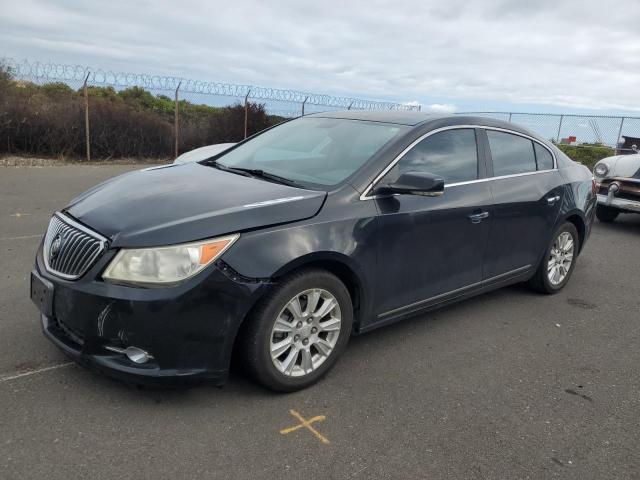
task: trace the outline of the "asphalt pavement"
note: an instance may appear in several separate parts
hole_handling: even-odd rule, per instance
[[[624,215],[611,225],[597,223],[568,286],[556,296],[541,296],[520,285],[503,289],[352,339],[345,355],[321,383],[294,394],[273,394],[234,374],[224,389],[205,386],[184,390],[138,390],[71,364],[41,333],[38,312],[28,299],[29,277],[35,252],[51,215],[77,194],[103,180],[136,167],[108,166],[0,167],[0,479],[180,479],[301,478],[542,479],[546,478],[627,479],[640,477],[640,216]]]

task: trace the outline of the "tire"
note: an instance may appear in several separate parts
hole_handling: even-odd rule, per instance
[[[247,372],[261,385],[274,391],[289,392],[300,390],[313,384],[329,371],[346,347],[350,336],[353,320],[353,310],[351,298],[345,285],[333,274],[321,269],[308,269],[287,276],[262,298],[252,312],[242,338],[242,355]],[[311,298],[317,298],[315,316],[309,315]],[[281,343],[289,347],[276,358],[271,357],[281,350],[273,345]],[[289,307],[296,297],[299,309]],[[277,318],[282,320],[278,322],[278,328],[284,331],[274,331]],[[323,307],[332,309],[323,315]],[[294,315],[293,310],[298,310],[299,316]],[[328,344],[333,344],[332,349],[328,350]],[[337,317],[340,325],[336,326]],[[327,355],[320,350],[327,350]]]
[[[541,293],[548,294],[554,294],[559,292],[568,282],[575,267],[580,247],[580,242],[578,233],[576,228],[571,222],[565,222],[555,230],[536,271],[534,275],[529,281],[529,285],[535,290]],[[564,234],[569,234],[573,245],[571,260],[570,264],[566,268],[566,254],[563,261],[564,270],[556,266],[556,271],[561,272],[567,270],[563,278],[559,281],[552,281],[550,277],[550,262],[556,260],[557,242]],[[560,279],[559,275],[556,280]]]
[[[620,212],[617,209],[603,205],[598,205],[596,209],[596,216],[600,222],[606,223],[610,223],[614,221],[618,216]]]

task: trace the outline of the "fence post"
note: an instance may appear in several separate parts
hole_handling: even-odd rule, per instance
[[[305,106],[307,99],[308,101],[308,97],[307,95],[302,103],[302,116],[304,116],[305,112]]]
[[[508,121],[511,122],[512,120],[512,113],[510,112],[509,114]]]
[[[422,111],[421,110],[421,104],[419,104],[418,107],[418,112]]]
[[[85,103],[85,129],[86,151],[86,157],[88,163],[91,159],[90,150],[90,134],[89,111],[89,104],[87,83],[90,72],[87,72],[83,85],[83,91]]]
[[[248,98],[251,92],[250,88],[245,97],[245,111],[244,132],[244,138],[246,139],[248,135]]]
[[[560,117],[558,129],[556,141],[556,143],[559,143],[560,141],[560,136],[563,119],[564,115],[560,115]]]
[[[620,141],[622,131],[624,123],[625,117],[622,117],[618,133],[618,135],[615,141],[616,149],[616,155],[618,155],[620,153],[618,148]]]
[[[179,154],[179,89],[181,85],[181,81],[180,81],[175,91],[175,97],[174,120],[174,137],[175,141],[174,158],[177,158]]]

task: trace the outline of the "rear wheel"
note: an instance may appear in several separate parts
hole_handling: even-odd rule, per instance
[[[251,317],[244,335],[244,354],[248,370],[257,381],[267,388],[278,391],[295,391],[306,387],[316,382],[331,368],[345,348],[349,339],[353,317],[351,300],[347,289],[339,279],[328,271],[314,269],[295,273],[285,279],[261,300]]]
[[[619,214],[619,210],[614,208],[603,205],[598,205],[596,209],[596,216],[598,220],[604,223],[608,223],[612,222],[616,219]]]
[[[579,236],[576,228],[571,222],[564,222],[554,233],[551,241],[540,263],[536,272],[529,282],[530,286],[541,293],[552,294],[556,293],[564,287],[572,274],[579,249]]]

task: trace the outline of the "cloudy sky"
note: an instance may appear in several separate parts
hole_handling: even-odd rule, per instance
[[[190,1],[76,1],[0,0],[0,57],[87,65],[93,68],[176,75],[189,78],[258,85],[407,102],[416,101],[435,110],[528,110],[556,112],[598,110],[603,113],[640,111],[640,1],[485,0],[473,3],[454,0],[360,1],[350,0]]]

